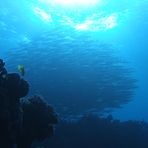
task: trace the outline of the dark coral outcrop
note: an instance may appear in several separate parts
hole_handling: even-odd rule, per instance
[[[26,99],[22,100],[22,108],[24,113],[23,116],[23,132],[19,139],[19,148],[23,148],[30,147],[32,143],[32,142],[36,140],[41,141],[52,136],[54,130],[53,125],[57,123],[57,116],[54,111],[53,108],[41,97],[36,95]]]
[[[17,145],[17,148],[27,148],[31,147],[31,143],[35,140],[42,140],[53,135],[53,124],[57,124],[57,117],[53,110],[53,108],[44,101],[41,97],[37,96],[30,97],[29,99],[25,99],[21,102],[21,98],[26,96],[28,94],[29,90],[29,86],[28,82],[21,78],[19,74],[15,73],[7,73],[7,71],[4,66],[5,64],[1,58],[0,61],[0,148],[12,148]]]

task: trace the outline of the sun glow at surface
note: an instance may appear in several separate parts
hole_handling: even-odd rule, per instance
[[[99,1],[97,0],[55,0],[56,2],[64,5],[93,5],[97,3]]]
[[[106,31],[111,29],[114,28],[119,25],[119,21],[120,13],[118,12],[109,12],[108,14],[108,10],[102,10],[103,5],[104,1],[100,0],[38,0],[41,5],[35,6],[33,8],[34,13],[39,16],[40,19],[47,24],[53,25],[54,26],[58,24],[62,26],[68,27],[68,26],[76,30],[89,31]],[[96,12],[96,7],[88,7],[92,5],[90,4],[94,4],[97,3],[97,11]],[[71,5],[70,7],[66,8],[65,9],[65,5],[67,6]],[[63,6],[59,8],[59,4]],[[77,5],[81,5],[80,7],[77,7]],[[92,9],[94,9],[93,13],[92,10]],[[98,7],[98,3],[99,3],[99,7]],[[99,8],[100,8],[99,11],[98,9]],[[81,8],[82,5],[82,9]],[[50,6],[50,10],[49,8]]]
[[[39,15],[45,22],[52,22],[52,20],[51,15],[45,12],[45,11],[38,7],[36,7],[33,9],[35,13]]]
[[[39,2],[46,3],[54,3],[66,6],[70,6],[81,5],[94,5],[98,3],[100,3],[101,0],[39,0]]]
[[[77,30],[81,30],[92,31],[100,30],[98,31],[105,31],[109,29],[114,28],[116,25],[117,27],[117,21],[118,17],[116,13],[114,13],[108,16],[102,17],[98,19],[86,19],[83,23],[74,25],[73,27]]]

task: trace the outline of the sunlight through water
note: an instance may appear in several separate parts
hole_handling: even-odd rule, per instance
[[[100,2],[100,0],[39,0],[39,2],[48,3],[55,3],[60,4],[66,6],[82,5],[94,5]]]
[[[112,14],[108,16],[99,18],[100,19],[95,20],[91,19],[93,20],[89,19],[91,20],[88,19],[83,22],[85,23],[75,25],[74,28],[77,30],[83,30],[90,31],[88,30],[94,31],[98,30],[103,31],[105,31],[109,29],[114,28],[117,24],[117,18],[118,18],[116,13],[115,13],[113,14]]]
[[[34,5],[33,10],[35,14],[36,15],[45,23],[51,25],[59,24],[63,26],[68,26],[76,30],[83,31],[106,31],[116,27],[119,23],[119,12],[114,11],[110,12],[104,9],[105,3],[105,1],[99,0],[38,0],[39,4]],[[96,11],[93,12],[92,9]]]

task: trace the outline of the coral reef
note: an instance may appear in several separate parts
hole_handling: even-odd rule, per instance
[[[49,140],[41,144],[44,148],[57,148],[61,147],[66,148],[148,148],[148,123],[147,123],[143,121],[131,121],[133,120],[127,121],[121,122],[121,121],[113,119],[111,115],[107,117],[100,117],[92,115],[88,115],[83,117],[77,121],[62,121],[58,124],[56,128],[55,135]],[[37,147],[36,146],[36,145],[40,146],[39,144],[35,144],[33,148]]]
[[[23,129],[22,133],[19,138],[18,143],[19,141],[19,148],[23,148],[28,147],[30,146],[32,142],[36,140],[41,141],[52,136],[53,134],[53,124],[55,124],[59,121],[57,121],[57,116],[50,105],[45,102],[42,97],[38,96],[35,95],[27,99],[23,99],[21,102],[23,111],[24,112],[23,119]]]
[[[27,148],[31,147],[31,143],[35,140],[42,140],[46,138],[51,136],[53,133],[53,124],[57,124],[57,117],[53,110],[53,108],[46,103],[42,98],[38,96],[34,96],[28,99],[24,99],[23,101],[20,101],[22,97],[24,97],[28,94],[29,90],[29,86],[28,82],[21,78],[19,74],[15,73],[11,73],[9,74],[5,68],[5,64],[1,58],[0,61],[0,147],[3,148],[12,148],[17,145],[17,148]]]

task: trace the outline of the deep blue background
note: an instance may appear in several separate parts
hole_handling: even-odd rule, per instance
[[[125,105],[123,109],[118,109],[114,111],[114,116],[121,119],[125,120],[130,119],[141,119],[148,120],[148,112],[147,107],[148,101],[147,88],[148,78],[147,80],[148,70],[148,38],[147,40],[148,30],[147,28],[148,24],[148,0],[139,1],[137,0],[132,0],[128,1],[124,0],[117,1],[117,0],[108,1],[102,0],[102,3],[91,7],[85,6],[87,7],[76,6],[72,7],[68,7],[57,5],[50,5],[50,3],[42,3],[36,0],[16,0],[12,1],[4,0],[0,2],[0,57],[4,58],[7,63],[8,67],[10,71],[17,71],[17,65],[22,63],[14,63],[10,66],[9,60],[12,58],[21,59],[21,55],[26,54],[24,49],[18,49],[17,46],[21,44],[27,44],[39,37],[43,32],[47,32],[53,29],[63,28],[67,28],[72,31],[76,29],[75,26],[78,24],[82,24],[86,20],[90,19],[95,21],[96,25],[89,26],[87,30],[77,30],[85,33],[88,32],[94,33],[94,39],[99,38],[103,42],[116,46],[118,50],[115,52],[129,61],[130,66],[134,69],[134,75],[138,80],[138,87],[133,98],[133,101],[126,105]],[[100,28],[97,22],[100,18],[104,18],[113,14],[118,18],[115,19],[116,25],[111,28],[107,29],[106,23]],[[34,11],[37,7],[51,15],[51,19],[46,20]],[[46,51],[39,50],[41,51],[36,51],[38,55],[42,54],[46,59]],[[30,49],[27,54],[30,54],[36,49]],[[27,72],[27,68],[29,67],[25,67]],[[10,57],[15,56],[17,57]],[[27,80],[27,73],[26,78]]]

